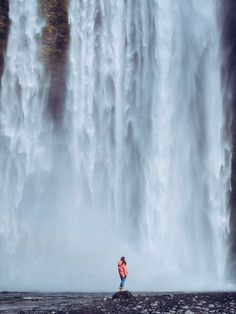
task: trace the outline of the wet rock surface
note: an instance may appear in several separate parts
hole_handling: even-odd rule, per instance
[[[44,293],[2,292],[0,295],[0,313],[55,313],[59,314],[68,313],[139,313],[143,314],[150,313],[181,313],[188,314],[199,313],[203,314],[208,313],[219,313],[223,314],[236,313],[236,292],[189,293],[178,293],[174,294],[166,293],[134,293],[132,298],[124,299],[112,299],[113,294],[105,293]]]

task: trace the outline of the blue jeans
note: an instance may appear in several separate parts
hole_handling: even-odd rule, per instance
[[[121,278],[120,289],[123,289],[124,287],[125,282],[126,278],[127,277],[119,277]]]

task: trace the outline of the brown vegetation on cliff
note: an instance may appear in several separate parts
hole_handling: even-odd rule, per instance
[[[45,25],[42,34],[43,58],[46,69],[51,77],[51,85],[49,91],[48,107],[55,121],[59,120],[62,116],[65,96],[65,79],[67,55],[67,52],[69,40],[68,8],[68,0],[40,0],[42,15],[45,21]]]
[[[43,29],[42,36],[43,50],[43,54],[46,67],[51,73],[53,78],[58,81],[65,73],[65,67],[67,54],[67,50],[69,39],[69,34],[68,15],[67,10],[68,4],[68,0],[40,0],[41,4],[42,13],[46,23]]]

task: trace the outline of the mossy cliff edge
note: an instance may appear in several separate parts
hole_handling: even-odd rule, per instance
[[[49,111],[54,119],[56,121],[60,120],[63,114],[63,110],[65,97],[66,73],[67,52],[68,48],[69,40],[68,8],[68,0],[39,0],[40,6],[45,25],[42,32],[42,50],[43,58],[47,72],[50,74],[51,79],[51,83],[49,91],[48,105]]]
[[[52,79],[58,81],[65,77],[65,68],[67,56],[67,49],[69,41],[68,9],[68,0],[40,0],[40,4],[43,17],[45,21],[45,25],[42,32],[43,56],[46,68],[49,70],[52,75]]]

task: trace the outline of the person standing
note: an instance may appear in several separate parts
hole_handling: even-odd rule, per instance
[[[122,291],[123,290],[126,278],[128,275],[128,273],[126,263],[125,257],[123,256],[118,263],[118,270],[120,277],[121,280],[120,284],[119,291]]]

